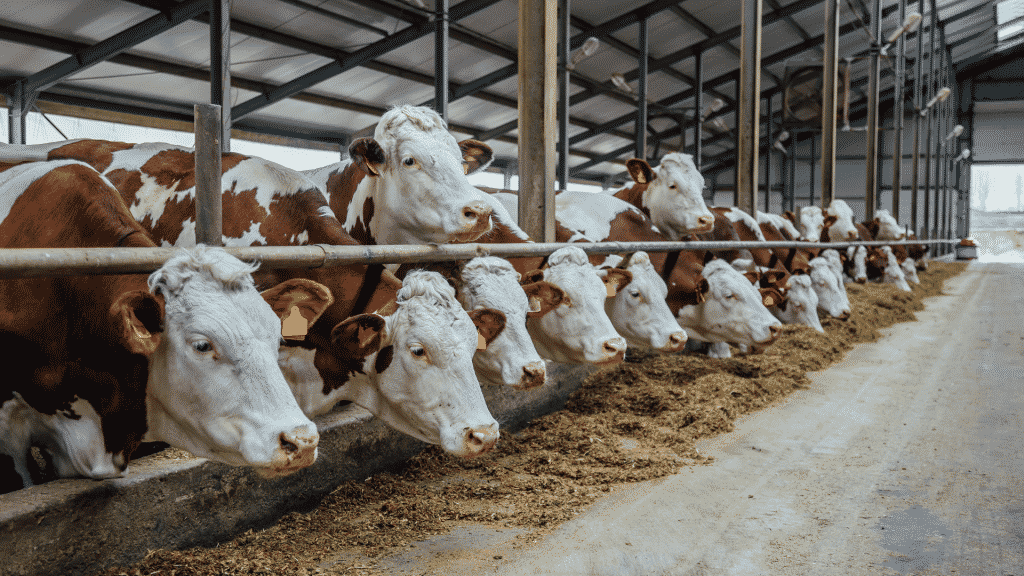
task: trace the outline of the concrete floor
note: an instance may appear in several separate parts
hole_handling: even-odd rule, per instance
[[[518,531],[464,529],[416,546],[416,550],[384,559],[379,566],[395,573],[431,574],[574,575],[938,574],[1024,576],[1024,389],[1024,264],[974,262],[965,274],[946,283],[948,295],[930,299],[918,322],[895,325],[880,342],[858,346],[843,362],[812,376],[815,384],[778,405],[740,420],[734,432],[706,442],[700,449],[717,457],[715,465],[684,470],[675,476],[617,489],[581,516],[537,541],[524,540]]]

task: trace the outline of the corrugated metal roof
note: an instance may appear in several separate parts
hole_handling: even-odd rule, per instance
[[[233,0],[231,37],[233,104],[240,104],[403,30],[430,13],[400,0]],[[432,32],[380,55],[374,61],[323,80],[302,92],[256,110],[242,120],[248,129],[278,130],[316,140],[332,141],[372,128],[376,114],[395,104],[431,102],[433,95],[434,42]],[[82,70],[46,90],[41,99],[71,98],[86,105],[187,116],[193,103],[208,101],[209,28],[200,16],[130,48],[117,58]],[[8,0],[0,8],[0,78],[21,79],[65,59],[71,51],[106,40],[176,4],[165,0],[71,0],[36,2]],[[651,129],[666,134],[660,154],[679,147],[678,109],[692,109],[695,99],[681,96],[691,89],[696,66],[692,57],[682,58],[659,70],[661,59],[706,42],[709,37],[738,29],[738,2],[687,0],[666,6],[649,18],[651,69],[648,81],[649,99],[678,110],[667,116],[663,107],[651,105]],[[577,82],[595,84],[604,92],[572,105],[570,135],[588,135],[574,144],[570,166],[576,167],[632,145],[632,120],[603,133],[594,129],[636,111],[633,99],[611,88],[610,75],[636,70],[638,26],[631,24],[602,37],[597,53],[576,65]],[[518,2],[500,0],[451,25],[450,80],[457,85],[472,83],[515,62]],[[784,76],[786,61],[820,60],[824,7],[820,2],[768,0],[764,4],[762,91],[771,89]],[[954,62],[971,62],[1001,49],[1014,49],[1020,37],[997,44],[994,0],[946,0],[937,3]],[[517,77],[513,74],[475,94],[455,100],[449,105],[450,125],[461,136],[483,135],[516,119]],[[573,1],[574,35],[616,21],[643,4],[618,0]],[[859,23],[867,18],[866,0],[843,0],[840,21],[849,29],[839,42],[841,57],[863,54],[870,44],[867,32]],[[705,79],[708,83],[738,70],[738,33],[725,43],[706,47],[703,54]],[[631,151],[586,168],[586,175],[620,174]],[[499,157],[516,157],[515,128],[488,140]],[[719,96],[731,102],[736,90],[732,80],[706,85],[705,102]],[[895,2],[883,2],[885,36],[900,24]],[[731,153],[730,139],[719,139],[704,148],[708,156]],[[851,69],[855,86],[862,86],[867,70],[867,60],[855,60]],[[892,74],[884,75],[882,91],[893,86]],[[587,88],[575,84],[570,92],[579,97]],[[733,115],[728,108],[721,113],[731,128]],[[773,16],[779,9],[791,14],[782,19]],[[915,41],[909,42],[908,54],[915,54]],[[910,3],[908,11],[920,10],[917,3]],[[853,100],[864,98],[858,88]]]

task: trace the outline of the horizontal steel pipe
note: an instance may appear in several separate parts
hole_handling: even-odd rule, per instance
[[[344,246],[322,245],[275,247],[264,246],[224,248],[228,253],[247,261],[259,261],[264,268],[305,268],[330,267],[356,263],[409,263],[460,260],[483,256],[514,257],[545,256],[565,246],[575,246],[590,254],[610,254],[639,251],[664,252],[679,250],[716,250],[752,248],[786,248],[795,247],[840,248],[857,245],[874,246],[917,244],[949,244],[959,242],[954,240],[926,240],[813,243],[796,241],[744,242],[600,242],[596,243],[452,244],[437,246],[400,245]],[[19,248],[0,250],[0,279],[109,274],[139,274],[153,272],[176,253],[176,248],[65,248],[61,249]]]

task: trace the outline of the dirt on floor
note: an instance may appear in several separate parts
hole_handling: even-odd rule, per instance
[[[251,531],[213,548],[195,548],[181,551],[155,550],[133,567],[107,569],[101,576],[133,575],[374,574],[374,558],[460,525],[527,528],[530,538],[564,523],[617,484],[646,480],[673,474],[683,466],[713,464],[695,449],[695,440],[732,430],[735,418],[779,400],[809,383],[806,372],[820,370],[841,359],[855,344],[877,340],[879,328],[915,319],[913,312],[923,309],[922,299],[940,294],[943,280],[962,272],[967,264],[932,262],[909,294],[883,284],[846,285],[854,313],[848,320],[822,319],[825,335],[804,327],[786,327],[780,339],[761,354],[739,355],[719,361],[697,353],[662,355],[632,352],[625,363],[592,374],[561,411],[534,420],[529,427],[513,435],[503,435],[495,451],[473,460],[455,459],[433,446],[412,459],[402,470],[340,485],[312,513],[291,513],[266,530]]]

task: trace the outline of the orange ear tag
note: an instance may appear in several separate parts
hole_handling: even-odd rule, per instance
[[[774,305],[774,300],[771,295],[767,295],[764,299],[764,306],[766,307],[770,307]]]
[[[540,312],[542,309],[542,305],[540,299],[536,297],[530,297],[528,301],[529,305],[528,312]]]
[[[616,296],[616,292],[615,288],[611,283],[607,282],[606,281],[607,296],[608,298],[612,298]]]
[[[486,350],[486,340],[478,331],[478,335],[477,350]]]
[[[287,317],[282,320],[282,326],[281,333],[283,338],[293,340],[300,340],[304,339],[307,333],[307,323],[304,317],[300,314],[298,306],[292,306]]]

